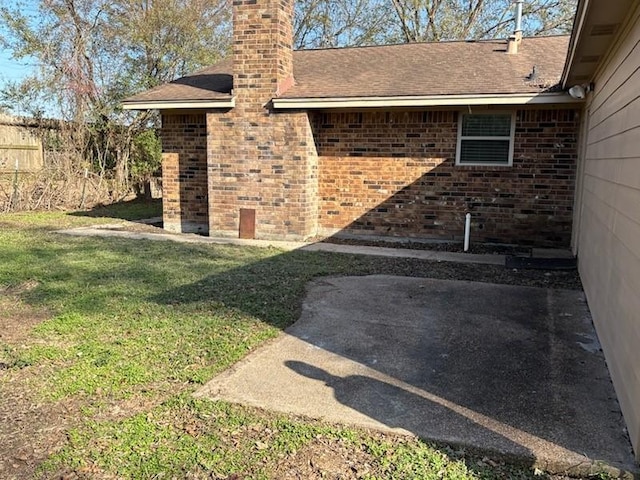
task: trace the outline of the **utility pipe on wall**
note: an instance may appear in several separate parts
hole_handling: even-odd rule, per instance
[[[470,240],[471,215],[471,213],[467,213],[465,217],[465,222],[464,243],[464,252],[467,252],[469,248]]]

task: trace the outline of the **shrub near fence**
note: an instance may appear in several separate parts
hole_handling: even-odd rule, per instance
[[[36,172],[0,172],[0,212],[35,210],[68,209],[79,209],[92,206],[101,203],[110,203],[118,200],[125,194],[114,187],[114,181],[89,172],[85,176],[85,171],[69,171],[48,167]]]
[[[99,203],[109,203],[120,199],[129,191],[129,185],[119,185],[108,176],[114,172],[104,168],[100,168],[100,173],[95,173],[86,168],[91,163],[87,150],[79,149],[72,141],[77,133],[72,123],[53,120],[31,119],[0,115],[0,212],[35,210],[66,209],[75,209],[89,207]]]
[[[94,123],[88,124],[59,120],[12,117],[0,114],[0,212],[36,210],[89,208],[97,204],[105,204],[120,200],[133,193],[155,199],[162,194],[157,171],[160,166],[160,142],[154,129],[148,129],[132,137],[127,127]]]

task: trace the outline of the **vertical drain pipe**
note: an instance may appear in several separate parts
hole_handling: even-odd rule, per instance
[[[465,220],[464,244],[464,252],[467,252],[469,250],[470,238],[471,216],[471,213],[466,213]]]

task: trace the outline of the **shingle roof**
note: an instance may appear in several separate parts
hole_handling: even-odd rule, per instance
[[[295,51],[293,56],[295,85],[279,98],[330,98],[453,95],[460,94],[524,94],[557,91],[565,60],[570,36],[524,37],[517,55],[506,55],[506,41],[502,40],[468,42],[464,41]],[[187,100],[214,100],[230,98],[232,86],[232,64],[229,59],[211,67],[129,98],[124,102]],[[535,76],[531,76],[535,65]]]
[[[569,36],[526,38],[521,42],[518,54],[507,55],[505,41],[452,42],[396,45],[391,46],[301,51],[294,57],[294,77],[297,84],[284,94],[284,98],[317,97],[416,96],[463,94],[532,93],[548,90],[559,82],[566,55]],[[532,81],[526,80],[528,76],[536,65],[536,79]]]
[[[223,100],[230,99],[233,81],[232,72],[232,63],[229,58],[214,65],[198,71],[192,74],[158,86],[125,99],[124,103],[164,101],[192,101]]]

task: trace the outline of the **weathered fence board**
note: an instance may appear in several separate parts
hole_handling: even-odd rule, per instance
[[[41,170],[44,166],[44,158],[43,145],[40,137],[39,137],[37,128],[28,124],[25,120],[18,118],[0,115],[0,171],[9,171],[32,172]]]

